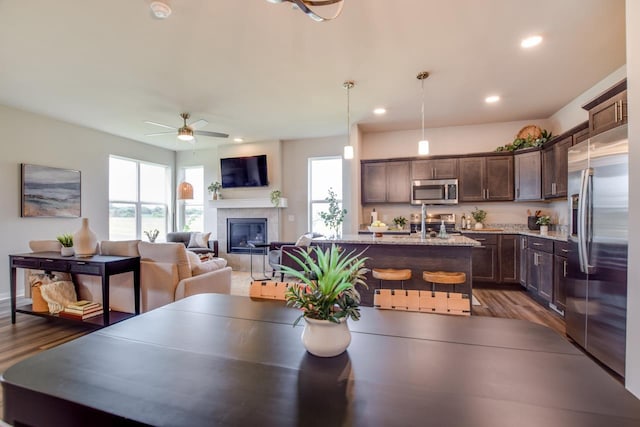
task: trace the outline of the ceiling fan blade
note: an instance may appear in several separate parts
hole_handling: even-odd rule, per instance
[[[216,132],[206,131],[194,131],[195,136],[196,135],[200,135],[212,137],[224,138],[228,138],[229,136],[228,134]]]
[[[151,136],[168,135],[175,135],[176,133],[172,131],[173,132],[163,132],[159,133],[145,134],[145,136]]]
[[[175,127],[162,124],[150,121],[145,121],[143,122],[149,124],[153,125],[158,126],[169,129],[177,130],[177,128]]]
[[[200,119],[188,125],[191,129],[195,130],[206,126],[209,122],[207,120],[201,119]]]

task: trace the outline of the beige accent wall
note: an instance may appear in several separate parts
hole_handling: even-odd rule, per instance
[[[629,216],[628,294],[627,309],[626,387],[640,399],[640,284],[638,280],[640,276],[640,223],[636,220],[640,215],[640,150],[640,28],[637,24],[640,20],[640,3],[636,0],[627,0],[626,5],[628,95],[628,103],[630,107],[628,112],[630,153],[629,182],[635,184],[629,186],[630,205]]]
[[[2,156],[0,160],[0,187],[3,201],[0,205],[0,221],[3,237],[0,242],[0,298],[9,298],[9,282],[8,255],[14,253],[29,252],[28,240],[55,239],[59,234],[76,232],[81,226],[81,218],[20,218],[20,164],[24,163],[81,170],[81,204],[82,216],[89,218],[90,228],[96,233],[99,240],[108,239],[109,154],[167,165],[173,169],[175,160],[174,152],[39,115],[0,105],[0,128],[2,132]]]

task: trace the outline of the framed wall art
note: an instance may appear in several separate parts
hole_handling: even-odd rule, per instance
[[[81,171],[28,164],[21,164],[21,217],[81,217]]]

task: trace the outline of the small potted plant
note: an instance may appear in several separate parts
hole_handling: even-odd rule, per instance
[[[159,233],[159,230],[157,229],[152,229],[154,230],[150,230],[144,231],[144,233],[147,237],[150,243],[154,243]]]
[[[272,190],[270,194],[270,200],[274,207],[279,207],[282,195],[282,192],[279,190]]]
[[[472,216],[475,221],[475,226],[473,226],[477,229],[482,229],[487,215],[487,213],[485,210],[479,209],[476,207],[474,211],[470,212]]]
[[[67,233],[68,234],[64,234],[57,237],[57,240],[62,244],[61,253],[62,256],[73,256],[74,254],[73,241],[73,237],[72,235]]]
[[[218,200],[220,197],[220,191],[222,187],[222,184],[218,181],[214,182],[213,182],[207,187],[208,191],[212,194],[212,200]]]
[[[329,204],[329,208],[328,212],[320,212],[319,214],[324,223],[329,229],[333,231],[333,237],[338,238],[340,234],[341,225],[348,210],[340,208],[340,204],[337,199],[337,195],[332,188],[328,188],[329,196],[325,199]]]
[[[548,228],[551,223],[551,219],[550,216],[546,215],[545,215],[538,216],[538,220],[537,218],[536,224],[540,225],[540,234],[543,235],[547,235],[548,233]]]
[[[403,216],[399,216],[392,219],[397,228],[401,230],[403,229],[407,222],[407,219]]]
[[[292,323],[295,327],[303,317],[306,323],[302,336],[303,345],[311,354],[321,357],[334,357],[345,351],[351,340],[351,335],[347,325],[347,318],[357,321],[360,317],[360,295],[356,288],[358,284],[366,286],[364,280],[367,269],[363,267],[367,258],[354,251],[347,253],[333,243],[330,248],[323,251],[321,247],[315,246],[308,250],[300,249],[297,256],[293,254],[289,255],[302,267],[301,271],[285,266],[280,266],[283,272],[298,279],[303,283],[289,288],[286,294],[287,305],[302,309],[302,314]]]

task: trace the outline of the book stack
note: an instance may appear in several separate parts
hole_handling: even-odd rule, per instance
[[[76,320],[83,320],[98,316],[103,314],[103,308],[101,304],[96,302],[93,302],[85,300],[81,300],[71,304],[65,307],[63,311],[59,313],[59,316]]]

